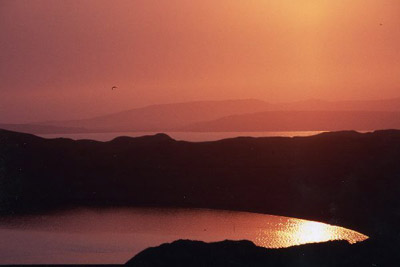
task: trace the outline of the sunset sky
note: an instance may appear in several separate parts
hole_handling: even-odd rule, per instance
[[[400,0],[250,0],[242,1],[220,0],[192,0],[76,1],[0,0],[0,122],[24,122],[57,119],[84,118],[151,104],[200,100],[212,100],[254,98],[272,102],[291,101],[318,98],[329,100],[380,99],[400,96]],[[110,90],[113,85],[119,86],[118,90]]]

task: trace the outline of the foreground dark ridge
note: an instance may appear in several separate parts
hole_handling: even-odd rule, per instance
[[[138,254],[126,263],[127,266],[235,266],[265,266],[284,267],[291,266],[296,267],[347,266],[351,267],[364,266],[394,266],[398,263],[400,258],[395,247],[387,244],[382,245],[374,241],[368,240],[358,244],[351,245],[345,241],[336,241],[314,244],[310,244],[280,249],[269,249],[258,247],[249,241],[226,241],[211,243],[206,243],[199,241],[179,240],[169,244],[163,244],[157,247],[146,249]]]
[[[398,197],[400,192],[400,131],[390,130],[363,134],[351,131],[326,133],[308,137],[283,138],[279,137],[257,138],[235,138],[212,142],[193,143],[174,140],[163,134],[138,138],[120,137],[108,142],[85,140],[75,141],[68,139],[44,139],[32,135],[0,130],[0,206],[2,214],[41,212],[78,206],[114,206],[118,205],[195,207],[243,210],[310,219],[347,227],[371,236],[383,236],[387,238],[398,238],[397,222],[399,221],[400,201]]]

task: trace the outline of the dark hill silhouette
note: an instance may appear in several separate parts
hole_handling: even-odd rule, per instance
[[[398,223],[400,215],[400,131],[390,130],[363,134],[355,132],[336,132],[307,137],[235,138],[212,142],[193,143],[174,140],[163,134],[137,138],[121,137],[108,142],[85,140],[74,141],[69,139],[45,139],[32,135],[0,130],[0,212],[4,215],[39,212],[78,206],[166,206],[215,208],[252,211],[321,221],[350,228],[371,236],[383,236],[387,238],[398,238]]]
[[[390,128],[400,128],[400,112],[357,111],[270,111],[248,114],[233,115],[225,117],[212,121],[196,123],[179,129],[185,131],[200,131],[211,132],[226,131],[232,132],[269,131],[333,131],[353,129],[360,130],[368,130]]]
[[[343,267],[374,266],[396,266],[400,259],[397,250],[394,246],[387,244],[382,246],[375,241],[369,240],[357,244],[351,245],[345,241],[335,241],[323,243],[304,245],[281,249],[269,249],[258,247],[249,241],[226,241],[211,243],[206,243],[199,241],[180,240],[167,244],[163,244],[157,247],[146,249],[138,254],[126,263],[127,266],[139,266],[143,267],[150,266],[248,266],[301,267],[313,267],[330,266],[335,267],[339,266]]]

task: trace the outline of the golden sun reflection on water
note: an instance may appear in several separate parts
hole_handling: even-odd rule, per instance
[[[89,262],[94,264],[107,263],[123,264],[134,255],[149,247],[153,247],[180,239],[201,240],[207,242],[213,242],[225,240],[249,240],[259,246],[270,248],[280,248],[316,242],[322,242],[332,240],[346,240],[350,243],[362,241],[369,237],[355,231],[322,223],[287,217],[253,213],[200,209],[114,208],[102,210],[72,210],[58,214],[15,217],[10,220],[0,220],[0,264],[39,264],[44,262],[54,264],[85,264]]]
[[[331,239],[335,236],[334,231],[329,226],[321,224],[322,223],[312,222],[306,222],[298,224],[297,230],[293,233],[294,237],[294,239],[298,240],[298,242],[304,242],[308,243],[313,242],[327,241]]]
[[[340,227],[317,222],[294,219],[288,219],[287,221],[278,224],[278,227],[271,237],[271,232],[261,229],[260,230],[255,240],[256,245],[257,245],[269,248],[279,248],[310,243],[323,242],[335,240],[345,240],[352,244],[366,240],[368,237],[358,232]]]

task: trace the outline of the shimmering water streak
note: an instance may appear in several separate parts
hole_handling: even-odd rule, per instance
[[[208,242],[226,240],[251,240],[257,245],[269,248],[275,248],[286,247],[308,243],[342,239],[352,243],[364,240],[369,237],[357,232],[340,227],[316,222],[285,217],[243,212],[238,212],[198,209],[164,209],[128,208],[126,209],[91,210],[76,210],[59,214],[38,216],[30,216],[8,219],[0,219],[0,264],[78,264],[123,263],[139,252],[146,248],[181,239],[201,240]]]
[[[352,244],[366,240],[369,237],[358,232],[337,226],[311,221],[281,217],[281,222],[275,225],[275,231],[271,231],[270,229],[260,229],[257,237],[254,242],[256,245],[271,248],[281,248],[308,243],[323,242],[335,240],[345,240]]]

